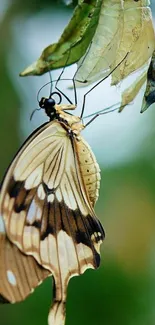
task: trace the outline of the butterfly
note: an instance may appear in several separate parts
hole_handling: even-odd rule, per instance
[[[61,100],[61,94],[54,92],[47,98],[41,98],[39,104],[50,120],[30,135],[13,160],[8,169],[2,183],[0,197],[0,302],[7,303],[13,303],[22,301],[46,278],[52,276],[54,284],[53,289],[53,303],[49,312],[48,325],[61,325],[65,323],[65,309],[68,283],[71,277],[82,274],[89,268],[95,269],[99,267],[100,261],[100,246],[104,238],[104,230],[94,211],[94,207],[99,195],[100,177],[100,169],[91,148],[81,135],[81,131],[85,128],[80,118],[71,114],[66,110],[75,110],[75,105],[65,105],[55,102],[53,95],[58,94]]]

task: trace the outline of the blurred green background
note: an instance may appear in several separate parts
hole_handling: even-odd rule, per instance
[[[87,271],[83,276],[73,278],[70,282],[68,290],[67,313],[66,325],[88,324],[93,325],[155,325],[155,145],[155,107],[152,107],[142,115],[139,113],[142,99],[142,91],[135,100],[133,105],[129,105],[121,114],[114,113],[101,117],[89,126],[84,134],[96,155],[101,167],[102,177],[100,196],[96,207],[96,211],[104,226],[106,233],[106,238],[102,248],[102,260],[101,267],[96,271]],[[1,0],[0,5],[0,131],[1,162],[0,167],[1,180],[10,161],[27,135],[46,119],[42,112],[36,113],[32,121],[29,120],[31,112],[37,107],[37,93],[40,87],[49,81],[49,76],[22,78],[18,77],[19,72],[38,57],[45,46],[56,41],[71,16],[73,8],[64,6],[60,1],[41,1]],[[19,304],[0,306],[0,324],[5,325],[42,325],[47,323],[47,317],[52,295],[51,279],[47,279],[26,301]],[[107,80],[90,94],[85,107],[85,115],[117,102],[120,98],[120,88],[110,87],[110,80]],[[65,70],[65,76],[71,77],[75,71],[76,65]],[[63,83],[62,87],[70,98],[74,97],[72,91],[67,88],[69,84]],[[79,109],[85,90],[78,90],[79,97]],[[54,79],[59,76],[60,70],[52,73]],[[44,89],[42,95],[48,95],[50,89]],[[153,13],[155,13],[155,4],[152,4]]]

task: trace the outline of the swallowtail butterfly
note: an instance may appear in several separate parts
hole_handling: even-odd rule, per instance
[[[64,111],[75,109],[75,105],[67,105],[57,104],[51,94],[50,98],[42,98],[39,104],[45,111],[50,120],[37,129],[26,141],[13,160],[3,180],[0,197],[0,302],[13,303],[23,301],[46,277],[53,276],[54,282],[54,300],[48,316],[48,325],[61,325],[65,323],[65,308],[68,282],[71,277],[82,274],[89,268],[96,269],[100,263],[100,245],[104,238],[104,230],[94,211],[94,206],[97,200],[100,183],[100,172],[98,164],[94,155],[86,141],[81,137],[81,132],[84,128],[81,119]]]

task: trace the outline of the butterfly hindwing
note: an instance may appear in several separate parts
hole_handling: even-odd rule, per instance
[[[33,257],[24,255],[17,247],[17,246],[11,243],[7,237],[5,231],[5,227],[1,218],[0,225],[0,303],[12,303],[21,301],[25,299],[29,294],[33,292],[33,289],[37,287],[41,282],[51,274],[49,271],[41,267]]]

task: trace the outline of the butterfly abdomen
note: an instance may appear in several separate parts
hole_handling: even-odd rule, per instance
[[[83,179],[88,195],[93,207],[94,207],[99,195],[100,181],[100,169],[95,157],[90,147],[82,137],[81,141],[77,142],[77,152],[79,160],[80,167]]]

